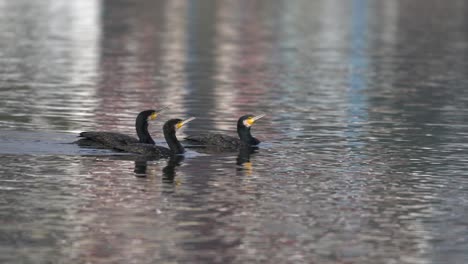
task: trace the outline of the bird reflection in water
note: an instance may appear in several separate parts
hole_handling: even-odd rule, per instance
[[[180,166],[183,160],[184,160],[184,156],[182,155],[174,155],[170,157],[171,158],[167,161],[167,165],[162,169],[162,181],[165,183],[174,183],[174,179],[176,174],[176,167]],[[140,177],[142,178],[147,177],[149,173],[148,169],[148,165],[147,162],[152,160],[143,158],[141,159],[135,160],[135,164],[134,171],[136,177]]]
[[[174,183],[174,179],[176,174],[176,167],[179,167],[184,159],[184,155],[173,155],[168,161],[167,165],[163,168],[162,173],[163,171],[163,177],[162,179],[163,183]]]
[[[245,172],[245,174],[249,176],[252,175],[253,168],[252,164],[250,160],[251,155],[255,153],[258,149],[258,147],[251,147],[247,146],[245,147],[240,147],[238,155],[236,161],[237,167],[237,171],[240,172]]]
[[[142,160],[136,159],[138,160],[135,160],[134,172],[136,177],[140,177],[141,178],[147,177],[147,164],[148,160],[146,159],[140,159]]]

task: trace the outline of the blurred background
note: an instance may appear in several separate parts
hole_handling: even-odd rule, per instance
[[[465,0],[441,1],[434,0],[390,1],[350,0],[245,1],[53,0],[0,0],[0,261],[6,263],[70,262],[79,263],[246,263],[468,263],[468,205],[468,144],[467,107],[468,4]],[[168,118],[197,116],[182,133],[221,132],[235,135],[235,123],[242,114],[267,114],[251,130],[263,143],[258,151],[246,157],[240,153],[204,156],[192,151],[181,161],[142,161],[134,156],[121,156],[111,152],[81,149],[72,144],[78,132],[90,130],[113,131],[134,135],[134,118],[141,110],[171,106],[150,128],[159,145],[164,143],[160,127]]]

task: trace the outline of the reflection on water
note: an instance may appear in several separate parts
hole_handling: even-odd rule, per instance
[[[126,263],[184,262],[191,263],[267,262],[272,263],[468,263],[467,201],[468,197],[467,165],[468,143],[466,75],[468,42],[465,11],[468,7],[463,0],[440,3],[436,0],[392,1],[232,1],[110,1],[0,1],[0,222],[0,262],[19,263],[55,262]],[[137,156],[102,150],[81,149],[72,143],[78,132],[94,129],[134,134],[134,118],[140,110],[171,106],[149,129],[158,143],[164,145],[161,127],[165,120],[176,117],[197,116],[188,128],[191,134],[209,131],[235,135],[236,120],[244,114],[267,113],[253,133],[263,142],[258,149],[242,149],[237,153],[199,154],[194,151],[166,160],[147,160]]]
[[[252,170],[253,166],[250,158],[258,149],[258,147],[242,147],[239,149],[239,153],[236,160],[236,164],[238,165],[238,171],[245,171],[248,176],[252,175]]]
[[[183,155],[177,155],[170,157],[167,161],[167,165],[163,167],[161,176],[164,183],[173,183],[176,175],[176,168],[181,165],[185,158]],[[147,177],[153,174],[158,175],[161,173],[157,172],[151,171],[151,166],[149,167],[148,163],[152,161],[142,157],[136,157],[134,171],[136,177]]]
[[[174,183],[174,179],[176,175],[176,167],[180,166],[183,160],[184,160],[184,156],[176,155],[178,156],[171,157],[168,161],[167,165],[162,169],[162,178],[163,182],[168,183]]]

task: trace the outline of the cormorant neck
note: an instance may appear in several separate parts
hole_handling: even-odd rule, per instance
[[[178,140],[176,136],[176,132],[175,129],[170,129],[172,130],[164,130],[164,135],[166,142],[168,145],[171,151],[175,154],[183,154],[185,151],[184,147],[182,145]]]
[[[250,127],[247,127],[242,125],[238,125],[237,130],[239,137],[242,142],[247,144],[250,145],[257,145],[261,142],[260,141],[252,136],[250,132]]]
[[[147,118],[142,118],[138,117],[136,121],[136,130],[138,138],[140,143],[155,144],[154,140],[153,140],[148,131],[148,123],[146,119]]]

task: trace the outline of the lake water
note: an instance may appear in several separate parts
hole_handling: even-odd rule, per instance
[[[312,1],[158,1],[102,0],[58,1],[0,0],[0,263],[468,263],[468,26],[466,1],[415,0],[411,1],[330,0]],[[209,131],[235,134],[236,120],[244,114],[267,114],[252,127],[253,135],[264,141],[255,153],[230,153],[210,155],[189,151],[183,159],[147,161],[138,156],[104,150],[81,149],[72,143],[79,132],[92,130],[113,131],[134,135],[134,119],[140,110],[170,106],[149,128],[159,144],[164,144],[161,129],[165,119],[197,116],[178,136]]]

